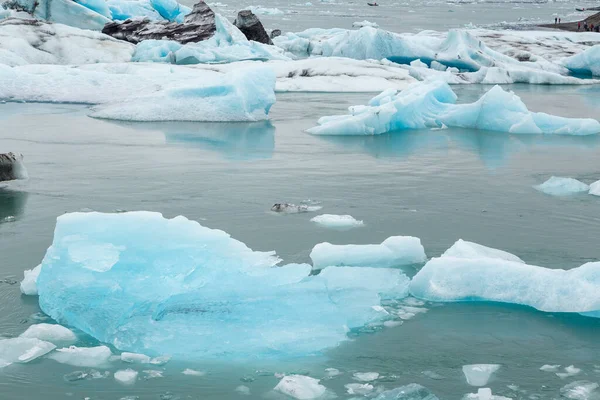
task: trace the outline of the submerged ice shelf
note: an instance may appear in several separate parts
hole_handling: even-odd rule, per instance
[[[317,354],[346,340],[348,331],[390,318],[381,303],[384,299],[397,300],[407,296],[409,279],[398,269],[336,267],[326,268],[317,275],[311,275],[311,266],[303,264],[276,265],[280,260],[271,252],[255,252],[222,231],[208,229],[183,217],[166,220],[159,213],[131,212],[119,214],[83,213],[66,214],[58,218],[54,240],[43,261],[37,282],[40,306],[44,312],[60,323],[77,328],[105,343],[113,344],[117,349],[143,353],[151,356],[168,354],[181,359],[200,358],[224,358],[233,359],[290,357]],[[76,350],[63,349],[55,357],[67,363]],[[92,361],[103,361],[110,353],[101,353]]]
[[[442,81],[434,81],[429,83],[414,84],[404,91],[387,90],[370,100],[367,106],[354,106],[349,108],[350,114],[323,117],[318,120],[318,126],[308,129],[309,133],[317,135],[375,135],[398,130],[449,127],[457,127],[520,134],[544,134],[587,135],[600,133],[600,122],[593,119],[564,118],[543,113],[530,112],[519,97],[513,93],[504,91],[500,86],[493,87],[476,102],[469,104],[456,104],[457,97],[448,84]]]

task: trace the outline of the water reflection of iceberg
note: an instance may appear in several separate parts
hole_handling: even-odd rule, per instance
[[[267,159],[272,158],[275,145],[274,133],[276,128],[268,121],[248,123],[176,123],[160,126],[166,138],[167,143],[197,146],[221,153],[227,158],[238,160]]]
[[[4,187],[0,187],[0,224],[7,222],[22,215],[24,213],[25,207],[27,201],[28,193],[26,192],[14,190]]]
[[[478,155],[485,166],[491,169],[499,168],[507,164],[510,158],[515,154],[537,148],[563,147],[573,149],[589,150],[600,145],[600,135],[580,136],[546,135],[514,135],[503,133],[455,128],[440,130],[422,130],[390,132],[386,134],[369,136],[320,136],[319,138],[355,151],[361,151],[376,158],[405,158],[430,151],[446,150],[450,147],[455,147]]]

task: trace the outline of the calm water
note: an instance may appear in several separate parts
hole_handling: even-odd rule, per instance
[[[552,175],[573,177],[588,183],[600,179],[600,138],[521,136],[462,130],[400,132],[373,137],[314,137],[302,132],[323,115],[343,112],[348,105],[365,103],[372,95],[280,94],[269,124],[203,124],[199,123],[123,124],[87,118],[85,105],[0,104],[1,148],[24,153],[31,180],[0,187],[0,248],[0,282],[0,314],[0,336],[17,336],[39,317],[36,298],[23,297],[12,280],[21,280],[22,271],[38,264],[52,240],[55,217],[65,212],[90,209],[109,212],[119,210],[155,210],[170,217],[180,214],[226,231],[256,250],[275,250],[287,262],[307,262],[310,249],[317,243],[377,243],[392,235],[420,236],[429,257],[438,255],[460,238],[513,252],[528,262],[552,268],[571,268],[600,258],[600,198],[585,195],[562,199],[544,195],[531,188]],[[457,399],[475,390],[466,384],[460,366],[472,363],[498,363],[503,365],[490,386],[496,394],[525,399],[534,394],[544,399],[558,398],[560,387],[573,380],[598,381],[600,320],[573,315],[546,314],[523,307],[495,304],[428,305],[429,311],[395,328],[356,338],[318,359],[298,360],[272,365],[167,364],[163,379],[140,380],[132,387],[121,386],[111,378],[92,381],[67,382],[62,376],[80,369],[45,360],[0,369],[0,399],[116,399],[135,395],[142,399],[210,399],[239,398],[233,388],[244,383],[252,390],[252,398],[262,398],[278,383],[272,372],[299,372],[322,378],[325,367],[336,367],[346,374],[323,383],[341,398],[347,397],[343,385],[351,382],[352,371],[375,371],[388,377],[377,384],[389,389],[412,382],[421,383],[443,399]],[[512,86],[531,109],[573,117],[600,116],[600,92],[599,88]],[[311,214],[276,216],[268,211],[274,202],[297,202],[307,199],[322,201],[324,213],[347,213],[365,221],[366,227],[345,232],[329,231],[310,222]],[[583,370],[578,376],[564,380],[538,369],[544,364],[575,365]],[[488,87],[474,86],[456,88],[462,101],[473,101]],[[204,378],[181,375],[185,367],[206,371]],[[445,378],[436,381],[423,375],[422,371],[434,371]],[[510,391],[508,384],[517,384],[524,392]],[[419,266],[405,270],[411,276]]]

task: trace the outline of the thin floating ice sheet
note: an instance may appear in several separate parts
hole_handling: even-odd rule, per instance
[[[182,359],[219,358],[235,359],[292,357],[317,354],[347,339],[348,330],[359,329],[368,324],[382,322],[388,315],[381,306],[383,299],[401,299],[407,296],[409,280],[401,271],[391,269],[336,267],[326,268],[317,275],[311,275],[311,265],[301,264],[275,265],[280,261],[273,252],[255,252],[223,231],[208,229],[181,216],[169,220],[153,212],[131,212],[122,214],[78,213],[67,214],[58,218],[54,240],[43,261],[37,283],[41,309],[59,322],[79,329],[121,350],[142,353],[150,356],[169,355]],[[95,251],[100,268],[93,268],[93,258],[72,257],[83,248],[101,249],[110,246],[111,267],[107,267],[105,255]],[[64,362],[70,361],[77,349],[60,351]]]

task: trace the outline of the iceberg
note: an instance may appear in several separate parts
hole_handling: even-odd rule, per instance
[[[596,76],[600,76],[600,44],[597,44],[580,53],[562,60],[562,64],[573,73],[576,74]]]
[[[486,386],[493,374],[499,369],[500,369],[500,365],[494,364],[475,364],[471,365],[464,365],[462,369],[468,384],[472,386]]]
[[[25,338],[35,338],[58,345],[66,345],[74,343],[77,339],[76,335],[69,329],[60,325],[43,323],[32,325],[18,337]]]
[[[425,300],[443,302],[472,301],[491,301],[518,304],[532,307],[544,312],[564,312],[587,313],[600,310],[600,299],[597,294],[600,289],[600,262],[591,262],[570,270],[550,269],[514,261],[491,257],[460,258],[448,256],[430,259],[413,278],[410,285],[410,293],[415,297]]]
[[[21,281],[20,285],[20,289],[23,294],[28,295],[38,295],[37,288],[37,279],[41,270],[41,264],[33,269],[24,271],[24,277],[23,281]]]
[[[544,193],[555,196],[566,196],[589,191],[590,190],[590,186],[582,182],[572,178],[557,177],[553,176],[540,185],[533,186],[535,189]]]
[[[593,399],[597,397],[596,390],[600,387],[597,383],[581,380],[583,381],[575,381],[568,384],[564,386],[560,389],[561,396],[568,399],[575,400],[588,400]]]
[[[0,369],[14,363],[27,363],[50,352],[56,348],[54,344],[34,338],[20,338],[0,339]]]
[[[114,375],[115,380],[121,383],[126,385],[130,385],[134,384],[137,379],[138,373],[137,371],[130,369],[126,369],[124,370],[120,370],[115,372]]]
[[[181,5],[175,0],[150,0],[150,3],[155,10],[165,19],[169,21],[173,22],[184,23],[184,17],[192,11],[189,7]]]
[[[350,215],[343,215],[323,214],[312,218],[311,221],[317,223],[317,224],[327,228],[338,229],[351,229],[351,228],[363,226],[364,224],[362,220],[357,220]]]
[[[70,347],[58,349],[47,357],[60,363],[79,367],[102,368],[107,367],[112,356],[112,352],[107,346],[83,347],[70,346]]]
[[[546,134],[587,135],[600,133],[600,122],[593,119],[564,118],[543,113],[530,112],[518,96],[511,92],[506,92],[499,86],[494,86],[477,101],[469,104],[456,104],[457,97],[448,84],[442,81],[411,85],[403,92],[386,91],[371,100],[367,106],[354,106],[349,108],[350,115],[331,116],[323,117],[318,120],[319,126],[308,129],[309,133],[317,135],[375,135],[397,130],[454,127],[495,131],[518,134]]]
[[[73,0],[78,4],[91,10],[109,19],[112,19],[112,14],[108,5],[105,0]]]
[[[426,257],[424,249],[419,238],[407,236],[391,236],[380,244],[356,245],[336,245],[326,242],[315,245],[310,254],[314,269],[320,269],[331,266],[376,267],[384,268],[421,263],[425,261]]]
[[[514,262],[525,263],[522,259],[515,255],[504,251],[488,247],[473,242],[465,241],[460,239],[456,242],[440,256],[443,257],[468,258],[474,259],[477,258],[490,258]]]
[[[100,31],[106,23],[111,22],[110,18],[72,0],[16,0],[21,7],[38,19],[42,19],[51,22],[68,25],[78,28]],[[100,8],[99,0],[84,0],[84,2],[92,7]]]
[[[149,0],[106,0],[106,3],[110,10],[112,19],[116,21],[122,21],[138,17],[147,18],[153,21],[160,21],[164,19],[158,11],[154,8]]]
[[[44,312],[58,322],[78,329],[123,351],[146,354],[152,357],[167,354],[179,359],[241,359],[274,358],[315,355],[346,340],[349,330],[359,330],[366,325],[381,323],[388,315],[382,305],[383,300],[398,300],[407,296],[410,279],[397,269],[336,267],[323,269],[318,275],[311,274],[311,266],[304,264],[277,265],[280,261],[273,252],[258,252],[233,239],[225,232],[206,228],[181,216],[165,220],[160,213],[132,212],[113,214],[91,212],[66,214],[58,217],[53,244],[46,253],[38,280],[39,304]],[[56,353],[72,362],[83,357],[74,349],[60,349]],[[106,361],[111,355],[106,347],[94,360]],[[110,253],[89,250],[111,248]],[[90,254],[83,260],[79,254]]]
[[[321,385],[317,379],[301,375],[290,375],[282,378],[273,390],[299,400],[317,399],[325,395],[327,390],[325,386]]]
[[[600,196],[600,180],[598,180],[590,185],[589,188],[589,194],[597,196]]]
[[[403,386],[390,390],[385,391],[378,395],[374,400],[439,400],[437,396],[432,393],[426,388],[416,383],[412,383],[407,385]]]
[[[8,153],[0,153],[0,182],[16,180],[21,180],[28,179],[28,175],[27,170],[23,162],[23,155],[10,152]]]
[[[210,122],[243,121],[253,121],[266,120],[271,107],[275,102],[275,76],[272,70],[266,67],[233,71],[223,78],[211,82],[193,81],[181,87],[164,90],[145,96],[138,96],[122,101],[100,105],[92,109],[90,116],[95,118],[131,121],[205,121]]]

